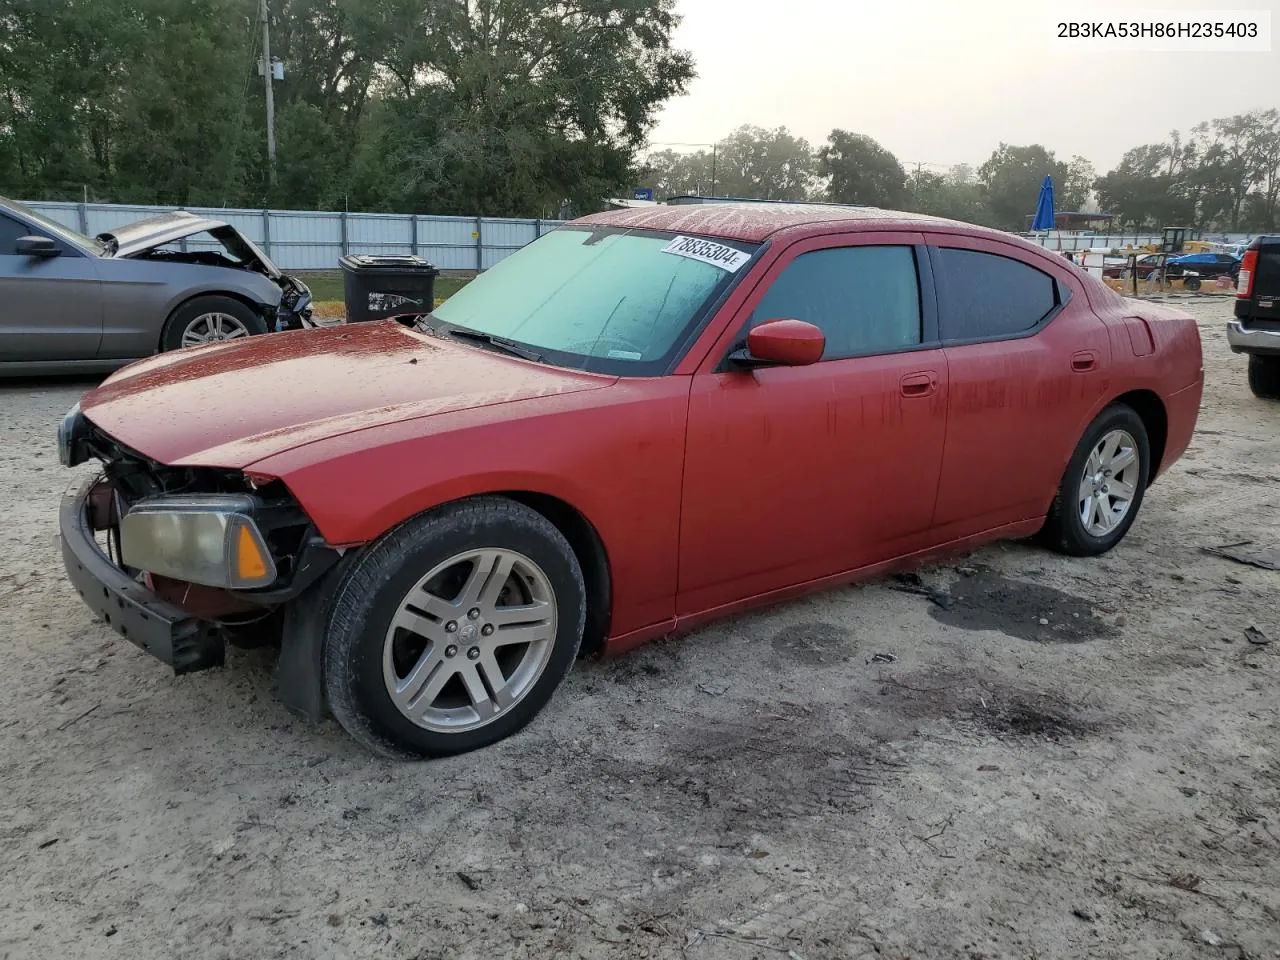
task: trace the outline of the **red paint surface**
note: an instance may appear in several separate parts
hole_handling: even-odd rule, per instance
[[[556,497],[578,510],[598,532],[608,557],[613,599],[610,650],[725,614],[1000,537],[1032,533],[1042,521],[1073,449],[1087,424],[1113,399],[1138,389],[1155,395],[1169,419],[1163,470],[1185,450],[1195,426],[1203,380],[1199,337],[1193,320],[1172,309],[1126,300],[1063,259],[1003,233],[913,215],[832,207],[706,205],[623,211],[586,218],[588,222],[677,231],[771,244],[712,318],[671,377],[621,380],[539,365],[416,334],[390,322],[279,335],[159,357],[128,367],[83,401],[86,416],[124,443],[162,462],[239,468],[284,480],[330,543],[364,544],[420,511],[481,492],[524,491]],[[796,366],[724,372],[720,361],[742,338],[743,325],[779,264],[796,251],[863,242],[933,243],[1018,256],[1056,277],[1072,296],[1058,315],[1035,336]]]

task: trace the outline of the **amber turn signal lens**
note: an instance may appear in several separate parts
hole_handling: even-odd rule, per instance
[[[242,582],[252,582],[266,579],[268,572],[268,565],[257,540],[248,526],[241,525],[238,530],[236,546],[236,572],[238,580]]]

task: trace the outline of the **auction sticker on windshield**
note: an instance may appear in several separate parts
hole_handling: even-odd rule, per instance
[[[750,259],[750,254],[732,247],[696,237],[676,236],[661,251],[710,264],[731,273],[735,272]]]

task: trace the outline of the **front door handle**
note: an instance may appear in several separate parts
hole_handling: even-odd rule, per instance
[[[937,383],[937,374],[933,371],[923,371],[902,376],[900,383],[900,389],[903,396],[911,398],[927,397],[935,394]]]
[[[1071,367],[1073,372],[1088,372],[1094,370],[1097,364],[1097,356],[1091,351],[1081,351],[1072,355],[1071,362]]]

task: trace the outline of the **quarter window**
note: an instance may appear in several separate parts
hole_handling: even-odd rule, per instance
[[[952,248],[934,248],[937,279],[944,303],[941,325],[944,340],[974,340],[1016,336],[1037,327],[1059,303],[1055,281],[1047,274],[1016,259],[982,252]]]
[[[776,279],[753,312],[748,326],[752,327],[771,319],[799,319],[819,326],[826,339],[823,360],[891,352],[921,344],[921,306],[914,249],[909,246],[857,246],[808,252],[795,258]]]

